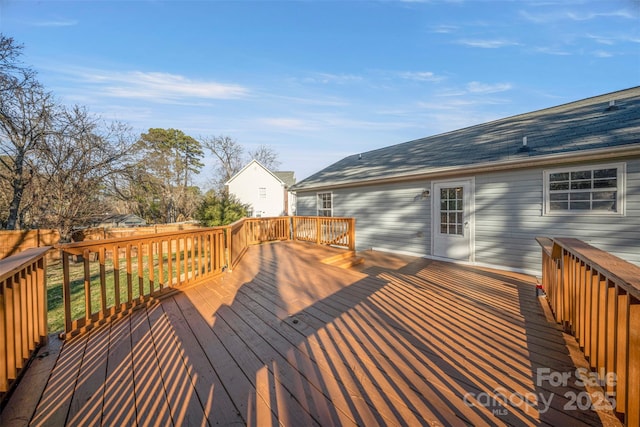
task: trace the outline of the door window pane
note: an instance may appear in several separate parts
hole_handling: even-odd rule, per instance
[[[464,218],[463,187],[452,187],[448,188],[442,188],[440,191],[440,234],[461,235],[465,234],[463,224]]]

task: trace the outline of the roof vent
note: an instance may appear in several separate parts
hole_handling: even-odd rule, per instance
[[[358,156],[358,160],[361,160],[362,158],[362,154],[359,154]]]
[[[616,105],[616,101],[614,100],[610,100],[608,106],[605,110],[606,111],[614,111],[620,108]]]
[[[526,136],[525,135],[522,139],[522,146],[519,148],[517,152],[520,153],[526,153],[530,152],[530,148],[528,145],[528,137]]]

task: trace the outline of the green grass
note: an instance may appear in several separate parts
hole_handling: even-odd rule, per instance
[[[129,289],[125,258],[119,258],[119,269],[117,273],[120,285],[116,287],[115,273],[112,259],[107,259],[104,266],[105,274],[105,293],[108,308],[116,304],[116,290],[120,294],[120,303],[138,298],[142,295],[149,294],[151,283],[149,279],[149,256],[141,256],[142,269],[139,273],[137,256],[132,259],[131,289]],[[59,332],[64,329],[63,272],[62,261],[48,262],[47,271],[48,323],[50,333]],[[84,263],[70,261],[70,277],[71,319],[85,318],[85,302]],[[100,263],[96,261],[89,261],[89,270],[91,310],[94,313],[101,311]],[[152,259],[154,279],[154,289],[159,290],[159,269],[160,261],[156,253]],[[184,272],[184,258],[186,255],[189,268],[191,270],[191,251],[178,253],[182,276]],[[163,283],[168,283],[168,258],[166,253],[163,257]],[[172,259],[173,266],[172,277],[175,281],[176,275],[176,254],[173,254]],[[143,277],[142,287],[139,283],[139,274]]]

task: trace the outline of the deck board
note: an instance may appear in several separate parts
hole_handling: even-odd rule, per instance
[[[250,247],[234,271],[156,302],[64,344],[35,412],[30,413],[32,425],[198,425],[304,426],[359,425],[617,425],[613,416],[589,411],[566,411],[564,394],[584,391],[573,383],[558,387],[536,382],[536,369],[548,368],[553,372],[571,372],[584,364],[568,336],[549,318],[535,294],[535,279],[524,275],[375,252],[362,252],[365,264],[346,270],[320,261],[340,253],[339,249],[298,242],[287,242]],[[528,401],[484,402],[483,397],[497,397],[501,393]],[[539,397],[552,398],[549,410],[541,413]]]
[[[107,379],[104,391],[104,408],[101,421],[101,426],[128,426],[135,425],[136,416],[134,383],[131,379],[133,375],[131,336],[131,316],[125,316],[111,323],[109,330],[109,344],[107,366]]]

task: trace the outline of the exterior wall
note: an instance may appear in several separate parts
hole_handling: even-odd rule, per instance
[[[296,215],[296,196],[293,192],[287,191],[288,202],[287,206],[289,211],[284,213],[287,215]]]
[[[285,192],[282,183],[269,172],[259,165],[254,163],[233,178],[229,183],[229,192],[237,197],[242,203],[249,204],[253,209],[253,215],[262,217],[279,216],[284,214],[284,202]],[[260,199],[259,188],[262,187],[266,188],[266,199]]]
[[[543,216],[543,169],[534,169],[492,174],[484,174],[476,176],[475,206],[476,210],[476,262],[503,266],[511,268],[540,271],[541,253],[535,240],[536,236],[577,238],[626,260],[640,265],[640,160],[626,160],[626,203],[625,216],[596,216],[585,214],[576,214],[569,216]],[[590,167],[599,163],[584,163]],[[556,165],[548,169],[557,169]]]
[[[363,250],[372,248],[423,255],[430,253],[431,239],[430,231],[431,215],[430,197],[423,200],[420,194],[431,186],[428,181],[414,182],[333,190],[333,216],[356,217],[356,250]],[[316,196],[317,192],[297,192],[297,215],[317,215]]]
[[[475,263],[529,272],[539,272],[541,268],[541,250],[534,237],[574,237],[640,266],[640,159],[626,160],[626,199],[624,216],[595,216],[589,215],[543,216],[543,168],[481,174],[475,176]],[[333,216],[352,216],[356,218],[356,242],[358,250],[372,248],[431,256],[431,207],[433,196],[423,199],[419,195],[425,189],[432,188],[428,181],[333,190]],[[316,192],[298,192],[298,215],[316,215]],[[590,167],[599,163],[587,163]]]

